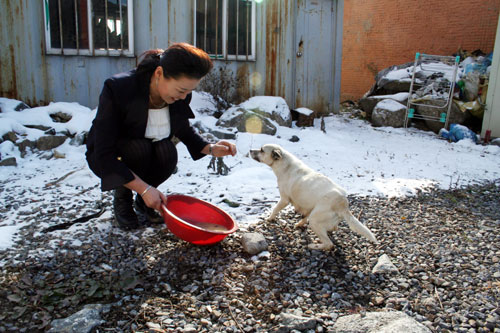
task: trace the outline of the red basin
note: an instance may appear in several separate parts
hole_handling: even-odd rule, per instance
[[[236,231],[238,227],[234,220],[226,212],[214,205],[202,200],[193,197],[182,195],[171,195],[167,197],[167,204],[162,206],[162,214],[167,227],[173,234],[182,239],[193,244],[200,245],[207,245],[214,244],[221,241],[228,235]]]

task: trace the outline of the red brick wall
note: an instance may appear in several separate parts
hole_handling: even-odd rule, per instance
[[[486,53],[493,51],[500,6],[499,0],[373,0],[344,0],[342,65],[341,82],[341,101],[358,99],[373,86],[375,75],[381,70],[390,66],[413,61],[416,52],[439,55],[451,55],[461,48],[468,51],[479,49]]]

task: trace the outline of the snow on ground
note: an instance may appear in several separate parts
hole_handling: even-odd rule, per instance
[[[239,133],[234,141],[238,149],[237,156],[223,159],[231,169],[228,176],[217,175],[207,169],[210,159],[206,157],[197,161],[192,161],[183,143],[178,145],[179,156],[178,171],[159,188],[166,193],[180,193],[194,196],[217,205],[229,213],[242,226],[255,222],[263,214],[267,214],[268,206],[261,202],[277,202],[279,195],[275,177],[270,168],[251,159],[247,152],[266,143],[277,143],[297,156],[314,169],[326,175],[346,189],[349,194],[381,196],[401,196],[414,194],[416,190],[431,185],[447,188],[464,185],[469,183],[500,178],[500,147],[477,145],[466,139],[453,144],[438,138],[434,133],[412,129],[374,128],[367,121],[353,119],[340,115],[324,117],[326,133],[321,131],[319,120],[310,128],[279,127],[275,136],[259,134]],[[14,246],[15,232],[28,223],[36,223],[36,219],[22,218],[25,214],[44,203],[48,212],[61,206],[70,209],[75,204],[66,198],[74,197],[89,203],[101,199],[100,181],[88,168],[84,157],[85,147],[71,145],[67,141],[56,150],[66,156],[61,159],[41,159],[41,152],[31,152],[22,158],[15,146],[8,140],[0,144],[2,158],[16,156],[18,166],[0,167],[0,204],[5,205],[17,200],[7,195],[14,190],[24,201],[16,210],[10,210],[0,224],[0,249]],[[24,127],[28,118],[31,125],[35,120],[47,126],[76,133],[89,128],[96,111],[74,103],[52,103],[48,106],[20,111],[14,111],[15,101],[0,98],[0,137],[11,130],[26,134],[27,139],[40,136],[42,131]],[[207,94],[195,93],[191,105],[197,116],[195,120],[207,128],[214,128],[216,120],[205,111],[214,109],[214,104]],[[67,123],[55,123],[46,115],[61,111],[72,115],[75,119]],[[57,190],[49,188],[44,192],[46,184],[74,171],[58,184]],[[76,225],[60,234],[70,240],[72,232],[78,232],[80,226]],[[266,97],[254,97],[251,102],[260,106],[266,106]],[[111,211],[109,207],[102,218],[112,218]],[[301,140],[294,143],[288,140],[296,134]],[[102,223],[102,229],[111,228],[111,223]],[[269,109],[276,109],[276,104],[270,104]]]

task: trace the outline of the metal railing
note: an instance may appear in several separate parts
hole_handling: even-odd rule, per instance
[[[194,37],[196,45],[203,48],[212,58],[224,60],[228,60],[247,61],[255,59],[254,53],[255,37],[255,4],[254,0],[215,0],[215,6],[209,7],[209,0],[195,0],[195,22]],[[245,22],[244,41],[240,37],[240,15],[244,11],[243,15]],[[202,15],[203,31],[200,35],[197,24],[200,20],[199,15]],[[209,17],[214,7],[215,22],[209,23]],[[234,41],[230,41],[230,29],[235,32]],[[228,9],[232,3],[236,7],[234,12]],[[229,18],[229,11],[234,16],[234,21]],[[244,45],[244,53],[240,53],[240,47]],[[240,4],[242,1],[246,4],[242,10]],[[209,35],[209,30],[213,27],[214,32]],[[234,52],[229,53],[232,45],[234,48]],[[209,40],[213,38],[213,48]],[[222,18],[218,13],[222,11]],[[222,43],[222,50],[218,50]],[[198,40],[202,37],[202,41]],[[203,9],[202,11],[196,9]]]

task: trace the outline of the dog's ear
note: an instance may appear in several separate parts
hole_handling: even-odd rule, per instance
[[[274,160],[278,160],[282,158],[282,154],[280,150],[278,149],[274,149],[271,154],[271,155]]]

